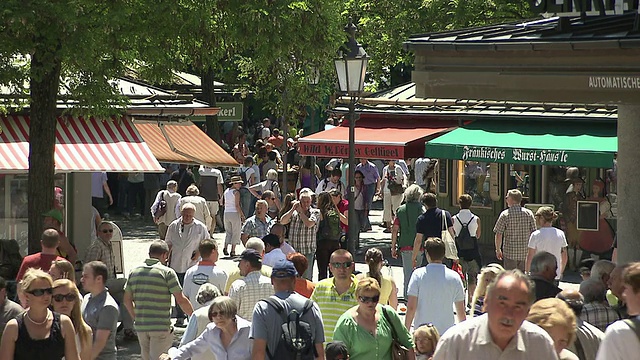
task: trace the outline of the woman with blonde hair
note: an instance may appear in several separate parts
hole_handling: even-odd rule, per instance
[[[577,356],[567,349],[572,344],[576,337],[576,316],[566,302],[557,298],[547,298],[538,301],[531,306],[527,320],[541,327],[550,335],[554,342],[554,346],[560,360],[579,360]]]
[[[416,360],[431,360],[432,358],[440,338],[440,335],[436,327],[432,324],[424,324],[415,329],[413,335],[413,339],[415,346]]]
[[[406,328],[394,309],[387,305],[378,304],[380,297],[380,287],[376,279],[370,278],[364,278],[358,282],[355,293],[358,304],[350,309],[340,316],[335,327],[333,341],[341,341],[345,343],[351,360],[392,360],[392,341],[396,340],[410,351],[407,359],[415,359],[414,348],[410,333]]]
[[[473,294],[472,301],[470,304],[470,313],[471,317],[476,316],[481,316],[484,312],[484,300],[487,290],[488,286],[504,269],[501,265],[493,263],[482,269],[477,282],[477,285]]]
[[[68,279],[75,283],[76,280],[75,275],[75,269],[73,265],[69,261],[65,260],[55,260],[51,262],[51,266],[48,272],[54,281],[61,279]]]
[[[388,305],[395,309],[396,309],[398,304],[397,293],[397,288],[393,278],[383,275],[381,271],[385,263],[383,254],[381,250],[377,248],[369,248],[365,254],[365,262],[369,268],[368,272],[358,275],[359,280],[366,277],[370,277],[376,279],[380,285],[380,297],[379,304]]]
[[[37,359],[58,360],[64,358],[68,360],[79,360],[75,339],[75,330],[71,319],[67,316],[49,310],[53,291],[53,282],[49,274],[39,269],[28,269],[19,284],[21,290],[24,294],[29,305],[29,309],[14,319],[10,320],[5,327],[0,345],[0,359],[27,360]]]
[[[54,311],[68,316],[71,320],[74,326],[76,333],[76,346],[81,360],[91,360],[92,344],[93,340],[91,328],[83,320],[80,306],[81,298],[75,283],[69,279],[61,278],[53,282],[52,306]]]
[[[558,219],[558,214],[551,207],[543,206],[538,209],[535,214],[536,222],[539,228],[530,235],[528,246],[528,251],[526,259],[525,268],[526,272],[531,271],[531,263],[534,255],[539,252],[545,251],[554,255],[557,262],[556,282],[560,280],[568,260],[567,249],[568,245],[565,233],[559,229],[552,226],[553,222]]]

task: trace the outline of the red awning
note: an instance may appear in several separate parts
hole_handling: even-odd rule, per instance
[[[235,167],[239,166],[238,162],[197,126],[190,121],[172,122],[135,120],[135,126],[149,145],[155,157],[162,162],[203,165],[212,166],[212,167],[223,166]]]
[[[164,171],[128,117],[99,120],[93,118],[57,117],[55,156],[55,166],[56,172],[93,172],[98,171],[121,172],[160,172]],[[0,116],[0,173],[20,173],[28,171],[29,142],[29,116]]]
[[[424,156],[425,141],[456,127],[457,123],[452,121],[433,121],[399,120],[387,121],[379,119],[370,119],[357,121],[355,131],[355,156],[373,159],[404,159]],[[304,137],[299,139],[299,150],[302,155],[312,155],[322,157],[332,157],[345,158],[349,156],[349,125],[343,125]]]

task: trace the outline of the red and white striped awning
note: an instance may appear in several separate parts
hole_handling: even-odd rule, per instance
[[[55,164],[56,172],[93,172],[98,171],[121,172],[160,172],[164,171],[128,117],[99,120],[92,118],[86,119],[79,117],[57,117],[55,156]],[[0,173],[19,173],[28,171],[29,139],[29,116],[0,116]]]

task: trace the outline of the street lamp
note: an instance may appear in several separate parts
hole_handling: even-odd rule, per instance
[[[338,53],[338,58],[335,59],[335,65],[339,83],[340,91],[350,97],[349,108],[349,179],[348,179],[350,191],[348,197],[349,204],[348,213],[349,224],[348,241],[348,249],[354,256],[357,247],[355,242],[359,242],[359,228],[361,224],[358,224],[355,208],[355,200],[354,196],[355,190],[355,125],[356,118],[355,111],[355,106],[364,89],[364,82],[369,58],[362,46],[355,39],[357,28],[350,17],[349,22],[344,29],[347,34],[348,40],[340,49]]]

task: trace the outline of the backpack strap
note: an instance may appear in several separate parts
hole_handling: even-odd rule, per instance
[[[637,317],[632,317],[634,318],[624,319],[624,321],[635,333],[639,341],[640,341],[640,319]]]
[[[461,225],[465,226],[463,227],[468,227],[469,224],[475,219],[475,215],[472,215],[471,219],[465,224],[460,223],[462,224]],[[458,220],[460,221],[459,218]]]
[[[328,185],[328,178],[325,178],[323,181],[323,186],[322,190],[325,191]]]

